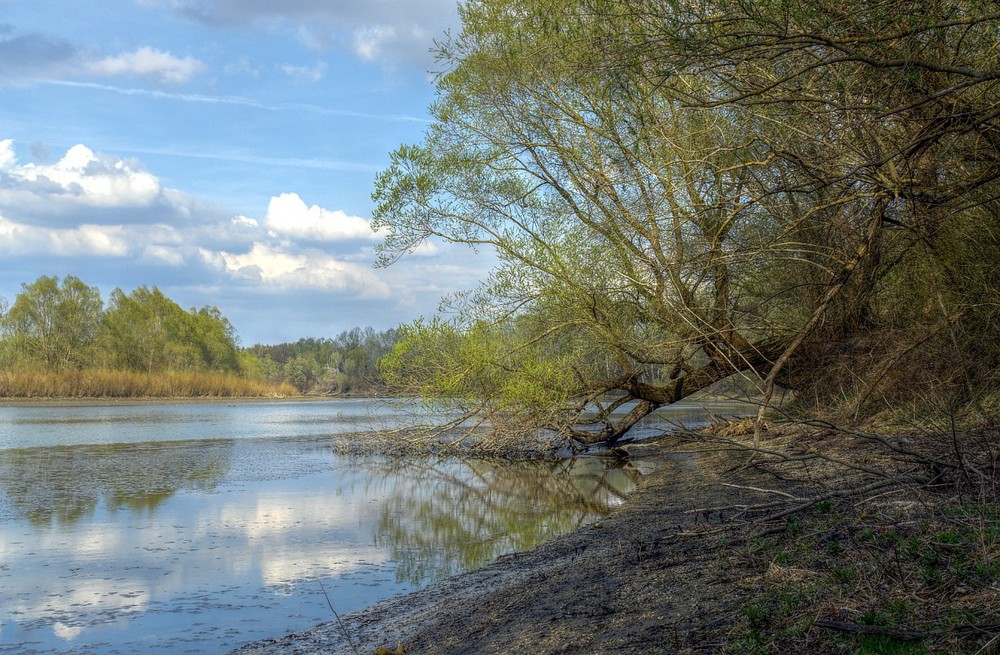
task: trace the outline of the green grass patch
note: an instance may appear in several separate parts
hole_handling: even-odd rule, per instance
[[[728,646],[731,653],[848,653],[858,655],[922,655],[926,653],[976,653],[989,639],[992,632],[975,628],[1000,625],[1000,506],[989,503],[960,504],[952,499],[934,497],[932,502],[866,506],[863,513],[847,502],[818,506],[786,520],[784,532],[765,540],[750,541],[742,551],[734,550],[733,557],[748,557],[757,563],[756,569],[767,572],[757,584],[753,599],[742,606],[743,629]],[[818,620],[837,623],[841,630],[817,625]]]

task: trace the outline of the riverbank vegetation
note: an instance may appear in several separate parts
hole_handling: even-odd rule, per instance
[[[397,340],[396,330],[377,331],[370,327],[356,327],[333,338],[304,338],[295,342],[270,345],[254,345],[248,351],[258,358],[264,379],[272,383],[286,383],[295,387],[299,392],[324,395],[378,395],[385,392],[385,383],[377,367],[378,361],[390,350]]]
[[[126,399],[157,398],[241,398],[286,397],[298,395],[293,387],[249,379],[234,374],[208,371],[169,371],[152,374],[146,372],[92,368],[76,371],[50,372],[25,370],[15,371],[0,371],[0,398],[20,399],[73,398],[103,398]]]
[[[544,427],[561,443],[614,443],[645,415],[740,371],[752,374],[766,405],[778,384],[795,392],[800,411],[852,422],[871,419],[914,421],[944,413],[963,423],[992,422],[997,404],[998,339],[1000,226],[1000,42],[995,6],[968,0],[915,2],[896,0],[840,5],[823,2],[680,2],[491,0],[464,4],[462,31],[441,43],[434,119],[420,144],[400,146],[377,181],[375,224],[390,233],[379,250],[386,265],[431,238],[495,249],[501,262],[485,285],[450,300],[443,315],[407,326],[382,368],[391,383],[420,396],[458,400],[458,405],[514,438]]]
[[[778,583],[757,577],[742,616],[749,628],[730,652],[993,652],[1000,641],[997,491],[1000,486],[1000,267],[1000,14],[994,4],[965,0],[789,1],[479,0],[462,5],[463,29],[441,43],[433,120],[421,143],[399,147],[376,183],[375,227],[389,233],[379,250],[385,266],[432,238],[496,251],[500,263],[483,285],[447,300],[441,314],[400,328],[400,340],[380,364],[392,387],[452,406],[502,443],[546,438],[548,447],[620,446],[638,420],[738,373],[753,381],[759,415],[741,426],[741,439],[715,435],[717,447],[741,450],[747,467],[771,475],[775,484],[743,489],[768,499],[706,510],[738,519],[723,527]],[[829,464],[819,489],[806,462]],[[778,388],[795,400],[777,407]]]
[[[265,382],[258,358],[239,347],[235,329],[216,307],[184,310],[155,287],[139,287],[128,294],[117,288],[111,294],[106,308],[99,290],[70,275],[62,279],[44,276],[32,283],[25,283],[11,306],[0,316],[0,397],[21,398],[79,397],[131,398],[142,397],[210,397],[285,396],[297,393],[289,384]]]
[[[398,333],[357,327],[331,338],[304,338],[292,343],[241,347],[235,328],[215,306],[185,310],[155,287],[142,286],[128,293],[115,288],[106,305],[98,289],[71,275],[61,279],[45,276],[24,285],[11,306],[0,314],[0,397],[25,398],[72,397],[241,397],[311,395],[378,395],[386,386],[375,364],[394,346]]]

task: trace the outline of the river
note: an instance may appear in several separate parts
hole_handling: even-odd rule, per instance
[[[444,576],[476,568],[507,552],[524,550],[607,514],[633,489],[644,467],[588,457],[546,462],[503,462],[455,458],[345,457],[333,453],[331,441],[376,423],[399,423],[408,419],[393,403],[369,398],[307,402],[203,403],[0,407],[0,654],[222,653],[247,641],[303,629],[422,586]],[[705,411],[687,406],[659,416],[646,429],[661,430],[667,422],[705,422]]]

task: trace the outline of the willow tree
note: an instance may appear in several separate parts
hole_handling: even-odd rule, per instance
[[[40,276],[33,284],[22,283],[22,289],[7,313],[0,318],[0,326],[6,334],[7,359],[15,366],[25,366],[52,371],[75,370],[91,364],[95,357],[95,342],[102,314],[103,302],[98,288],[88,286],[75,276],[66,276],[60,281],[56,276]]]
[[[386,264],[430,237],[496,249],[501,264],[486,286],[457,300],[457,319],[412,325],[384,367],[391,382],[414,384],[421,393],[450,397],[514,435],[542,427],[573,443],[615,442],[647,414],[741,370],[757,373],[771,387],[780,376],[793,383],[821,363],[828,350],[882,328],[905,329],[941,288],[934,275],[954,276],[939,244],[960,242],[961,231],[985,216],[981,255],[995,252],[997,30],[994,18],[959,0],[933,0],[925,13],[901,12],[901,2],[868,3],[866,10],[847,12],[820,0],[746,2],[735,0],[688,2],[490,0],[463,6],[463,32],[441,46],[442,73],[432,123],[422,144],[398,149],[376,185],[376,223],[391,230],[380,251]],[[927,289],[910,294],[914,278]]]
[[[816,0],[775,1],[711,0],[695,3],[661,0],[608,2],[587,3],[590,11],[608,18],[627,10],[635,22],[629,30],[617,30],[603,44],[615,52],[608,69],[637,59],[658,79],[669,79],[679,71],[697,71],[704,84],[690,89],[689,104],[750,114],[781,128],[756,132],[761,152],[779,164],[783,175],[765,180],[763,198],[780,199],[803,224],[801,265],[785,267],[784,274],[810,283],[813,292],[802,305],[809,318],[798,325],[769,374],[772,381],[796,353],[808,365],[799,368],[797,385],[818,388],[813,397],[829,402],[831,386],[854,397],[854,412],[871,411],[869,400],[882,395],[890,404],[921,391],[933,395],[948,387],[968,400],[995,386],[1000,351],[992,347],[1000,298],[995,262],[1000,244],[1000,15],[997,4],[968,0],[883,0],[847,4]],[[821,250],[834,255],[818,262],[810,253]],[[809,220],[818,211],[822,221]]]
[[[733,112],[686,107],[683,98],[700,80],[684,75],[665,83],[647,78],[642,70],[625,70],[610,76],[594,64],[599,54],[588,46],[607,26],[567,4],[554,12],[551,3],[491,2],[465,5],[463,34],[442,47],[441,58],[450,68],[439,80],[434,122],[421,145],[401,147],[377,182],[375,223],[391,230],[381,249],[385,264],[431,237],[495,249],[502,264],[479,292],[460,298],[457,325],[434,322],[411,326],[384,368],[391,382],[418,383],[420,393],[463,399],[469,408],[514,435],[540,427],[575,443],[616,442],[642,417],[739,371],[766,366],[777,351],[774,319],[783,320],[780,304],[762,302],[771,294],[765,273],[771,261],[782,256],[782,228],[757,211],[747,198],[758,163],[748,128]]]

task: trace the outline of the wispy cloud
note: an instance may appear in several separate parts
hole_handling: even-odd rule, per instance
[[[131,96],[138,96],[193,103],[233,105],[275,112],[290,111],[308,111],[322,114],[381,121],[395,121],[425,123],[432,122],[427,118],[401,114],[383,113],[378,114],[345,109],[340,109],[305,103],[266,103],[242,96],[194,94],[171,92],[155,89],[117,86],[99,83],[57,79],[45,79],[41,83],[74,88],[83,88]]]
[[[300,82],[316,82],[322,79],[326,73],[327,65],[323,62],[319,62],[312,66],[297,66],[289,64],[280,65],[280,70],[288,76],[293,79]]]
[[[310,47],[316,49],[344,49],[365,60],[376,60],[400,66],[425,68],[434,63],[430,51],[434,38],[459,25],[456,0],[337,0],[284,0],[280,2],[248,2],[244,0],[140,0],[145,5],[166,7],[184,18],[216,27],[241,26],[263,23],[297,25],[300,38]]]
[[[374,173],[382,170],[383,166],[375,163],[363,162],[338,161],[332,160],[266,156],[243,152],[214,150],[210,151],[201,151],[172,148],[164,148],[130,147],[126,149],[133,153],[185,158],[200,159],[289,168],[304,168],[322,170]]]

